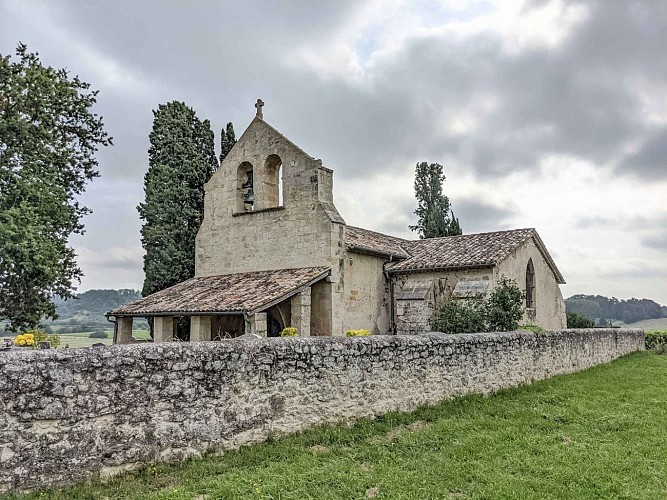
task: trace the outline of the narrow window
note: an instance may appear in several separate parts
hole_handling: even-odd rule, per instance
[[[526,308],[535,308],[535,273],[533,264],[532,259],[529,259],[526,270]]]

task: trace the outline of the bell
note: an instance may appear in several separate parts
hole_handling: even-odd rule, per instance
[[[252,188],[253,186],[253,174],[252,170],[251,170],[246,173],[247,178],[245,182],[241,185],[241,188],[245,189],[246,188]]]
[[[247,204],[253,204],[254,202],[254,193],[252,188],[251,188],[244,194],[243,198],[243,202]]]

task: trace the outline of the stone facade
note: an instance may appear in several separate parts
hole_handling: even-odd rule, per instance
[[[535,280],[534,307],[526,310],[524,314],[523,322],[527,324],[536,324],[547,329],[566,328],[566,317],[565,304],[558,283],[555,278],[552,270],[533,241],[528,241],[515,250],[511,255],[498,264],[494,271],[494,282],[503,275],[515,279],[520,288],[525,289],[525,279],[527,264],[530,259],[533,263],[535,272]]]
[[[435,308],[452,299],[453,291],[460,279],[479,279],[488,278],[492,283],[493,273],[492,267],[485,269],[467,269],[444,272],[431,272],[415,274],[405,274],[392,277],[395,301],[395,322],[397,334],[414,334],[427,332],[431,329],[429,321],[433,314]],[[427,294],[423,299],[417,298],[400,298],[405,286],[415,282],[433,283]],[[489,292],[494,285],[490,284]]]
[[[581,330],[551,332],[546,337],[518,331],[498,334],[383,336],[356,338],[313,337],[190,343],[138,344],[100,348],[4,353],[0,358],[0,489],[7,490],[75,482],[99,475],[105,477],[152,462],[200,455],[205,450],[225,450],[264,440],[268,436],[295,432],[314,425],[407,410],[466,393],[484,393],[590,367],[644,348],[644,336],[641,330]]]

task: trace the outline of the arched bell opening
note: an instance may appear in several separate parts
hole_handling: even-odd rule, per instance
[[[271,154],[266,158],[264,165],[263,188],[263,194],[265,203],[263,208],[271,208],[281,206],[283,202],[282,189],[282,160],[277,154]]]
[[[242,212],[253,211],[255,206],[253,165],[246,161],[245,161],[239,165],[237,172],[237,211]]]

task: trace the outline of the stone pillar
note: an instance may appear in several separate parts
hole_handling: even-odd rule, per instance
[[[133,317],[117,317],[116,322],[117,327],[116,336],[116,344],[128,344],[133,342],[132,332],[133,324]]]
[[[245,334],[255,334],[263,337],[267,337],[267,313],[261,312],[246,316],[245,325]]]
[[[310,336],[311,310],[311,288],[309,287],[291,298],[291,326],[297,329],[300,336]]]
[[[191,316],[190,340],[191,342],[202,341],[211,341],[212,337],[212,316]]]
[[[154,342],[156,343],[170,341],[173,339],[174,333],[174,318],[165,316],[164,317],[156,316],[154,319],[153,327],[154,333]]]

